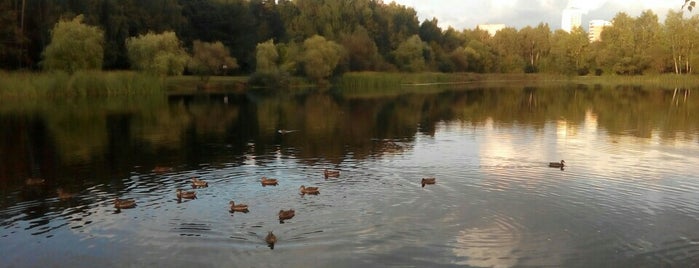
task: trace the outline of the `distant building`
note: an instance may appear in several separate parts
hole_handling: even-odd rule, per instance
[[[603,31],[604,27],[610,26],[613,24],[611,22],[604,20],[591,20],[589,23],[589,35],[588,35],[590,42],[600,41],[601,33]]]
[[[476,28],[478,29],[487,31],[491,36],[493,36],[497,33],[496,32],[505,28],[506,28],[506,25],[504,24],[478,24]]]
[[[562,29],[567,32],[571,32],[572,29],[576,27],[580,27],[582,24],[582,16],[583,12],[581,9],[575,8],[567,8],[563,10],[562,15],[561,29]]]

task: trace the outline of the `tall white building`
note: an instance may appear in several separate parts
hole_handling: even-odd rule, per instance
[[[576,27],[580,27],[582,24],[582,17],[583,11],[580,9],[576,8],[572,7],[574,8],[567,8],[563,10],[562,15],[561,29],[562,29],[570,33],[572,29]]]
[[[601,36],[601,32],[603,31],[604,27],[611,26],[612,24],[611,22],[604,20],[591,20],[589,23],[589,35],[588,33],[589,41],[592,42],[599,41]]]

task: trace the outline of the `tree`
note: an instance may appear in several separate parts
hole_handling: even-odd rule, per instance
[[[341,46],[333,41],[330,41],[321,36],[316,35],[305,40],[303,46],[304,51],[303,52],[302,60],[304,64],[304,71],[308,77],[319,82],[330,76],[337,66],[344,53],[344,51]]]
[[[550,56],[552,63],[552,71],[564,74],[586,74],[589,70],[586,53],[589,46],[589,40],[587,35],[581,27],[576,27],[569,33],[562,30],[557,30],[553,35],[551,39],[551,47]]]
[[[79,70],[88,69],[100,69],[102,66],[104,50],[103,49],[103,32],[97,27],[83,24],[83,15],[78,15],[74,19],[60,21],[56,24],[51,33],[51,42],[45,49],[43,55],[44,59],[42,63],[43,68],[47,70],[63,70],[72,73]]]
[[[193,73],[200,75],[202,80],[208,82],[210,75],[219,75],[230,69],[230,70],[237,69],[238,65],[236,59],[230,56],[228,49],[219,41],[212,43],[195,40],[193,43],[193,55],[188,65],[188,66]]]
[[[273,40],[271,39],[263,43],[259,43],[256,48],[256,72],[259,73],[269,74],[273,74],[278,72],[278,68],[277,63],[279,59],[279,54]]]
[[[185,51],[175,33],[171,31],[167,31],[160,34],[150,33],[127,39],[126,44],[127,49],[132,68],[154,74],[161,75],[181,75],[189,59],[188,55]]]
[[[541,23],[535,28],[528,26],[523,28],[519,31],[522,47],[521,54],[522,52],[522,58],[527,60],[526,67],[526,72],[535,72],[539,69],[539,65],[540,60],[548,55],[550,48],[550,30],[548,24]]]
[[[426,43],[422,41],[418,35],[413,35],[399,45],[397,49],[392,54],[398,68],[404,71],[415,72],[420,72],[426,70],[425,54],[430,52],[430,47]]]
[[[349,62],[349,69],[353,71],[370,70],[375,70],[381,59],[376,44],[370,36],[366,29],[361,26],[351,34],[343,36],[341,43],[348,52]]]

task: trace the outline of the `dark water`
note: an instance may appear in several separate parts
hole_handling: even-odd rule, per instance
[[[699,99],[695,91],[646,88],[606,88],[568,85],[536,88],[409,89],[406,94],[357,91],[304,92],[295,94],[259,92],[225,96],[173,97],[168,99],[88,101],[14,104],[0,108],[0,249],[3,267],[122,267],[126,266],[311,267],[407,266],[412,267],[470,266],[477,267],[549,266],[554,267],[696,267],[699,259]],[[209,182],[209,188],[195,189],[199,199],[178,201],[174,192],[179,188],[192,190],[188,180],[194,176]],[[137,208],[115,211],[112,202],[115,197],[136,199]],[[296,209],[296,216],[281,225],[276,217],[279,209]],[[250,213],[228,212],[229,200],[250,205]],[[320,187],[320,195],[298,195],[300,185]],[[258,179],[265,176],[279,179],[279,186],[262,187]],[[279,239],[272,251],[263,240],[269,230]],[[341,177],[324,179],[323,169],[340,169]],[[566,159],[565,171],[547,167],[549,162]],[[420,187],[421,177],[437,177],[437,184]],[[152,171],[156,167],[172,168],[163,172]]]

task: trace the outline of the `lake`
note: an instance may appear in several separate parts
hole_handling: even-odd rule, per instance
[[[510,267],[529,266],[576,267],[685,267],[699,264],[699,123],[699,95],[696,90],[552,84],[533,87],[491,86],[404,87],[397,90],[301,90],[291,93],[257,90],[227,95],[219,94],[128,99],[94,99],[8,103],[0,111],[0,247],[4,267],[145,267],[149,266],[266,267],[349,267],[370,266],[431,267]],[[115,210],[114,198],[134,198],[136,208]],[[197,191],[197,200],[177,200],[176,189]],[[229,212],[230,200],[249,205],[249,213]],[[281,224],[276,214],[282,209],[295,209],[295,216]],[[319,187],[319,195],[299,195],[300,185]],[[195,177],[208,182],[209,187],[193,189],[189,181]],[[278,178],[278,186],[261,186],[261,177]],[[278,237],[272,250],[264,239],[270,230]],[[340,176],[325,178],[324,169],[340,170]],[[421,186],[421,178],[436,177],[436,184]],[[564,170],[547,166],[565,159]]]

